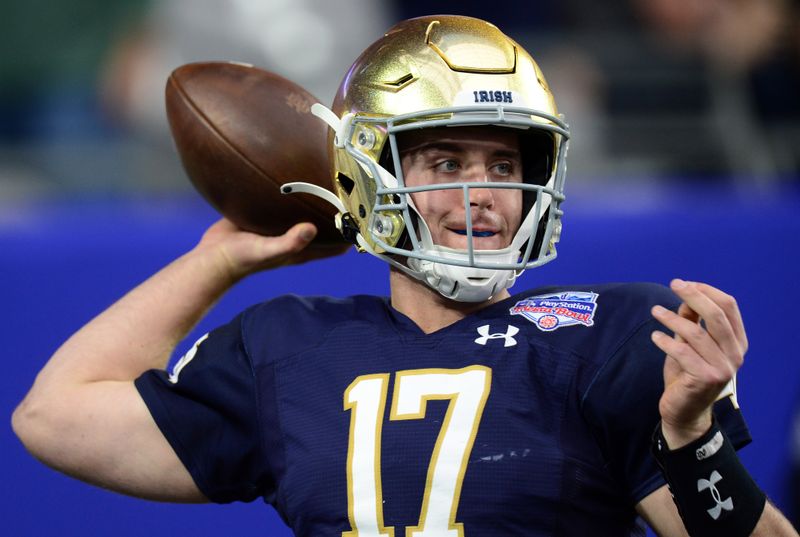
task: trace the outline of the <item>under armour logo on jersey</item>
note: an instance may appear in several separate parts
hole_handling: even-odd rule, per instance
[[[493,339],[504,339],[504,347],[516,346],[517,342],[513,336],[519,332],[518,328],[509,324],[505,333],[490,333],[490,325],[486,324],[477,328],[477,331],[481,336],[475,339],[475,343],[482,345],[486,345],[488,340]]]
[[[701,492],[709,488],[712,496],[717,506],[707,510],[708,514],[716,521],[719,517],[722,510],[731,511],[733,510],[733,503],[730,497],[723,501],[722,502],[719,490],[715,487],[716,483],[723,479],[722,477],[715,469],[708,480],[704,479],[699,479],[697,483],[698,492]]]

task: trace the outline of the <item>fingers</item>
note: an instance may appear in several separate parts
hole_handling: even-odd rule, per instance
[[[697,390],[702,390],[704,385],[712,389],[721,389],[732,377],[736,369],[716,343],[700,325],[661,307],[656,305],[653,309],[653,314],[659,321],[676,334],[674,338],[660,331],[654,331],[652,335],[653,342],[667,355],[668,359],[674,360],[680,369],[693,379]]]
[[[685,303],[681,303],[678,310],[677,314],[681,317],[695,323],[700,323],[700,316]],[[675,337],[680,341],[685,341],[680,335],[676,334]]]
[[[734,297],[712,286],[699,282],[694,283],[698,290],[707,296],[717,304],[726,314],[739,344],[743,351],[746,352],[748,348],[748,342],[741,313],[737,303]]]
[[[697,317],[702,319],[708,332],[724,352],[742,358],[747,349],[747,340],[743,323],[739,309],[734,298],[709,285],[695,282],[687,282],[678,279],[671,281],[671,288],[685,302],[679,311],[679,315],[687,307],[696,313]]]
[[[676,334],[673,339],[658,331],[653,334],[653,342],[679,365],[681,369],[711,385],[725,384],[742,364],[747,345],[746,336],[738,307],[732,297],[709,285],[674,280],[671,286],[677,295],[684,301],[676,313],[656,305],[652,311],[654,317]]]
[[[683,318],[691,321],[697,323],[700,321],[700,316],[692,309],[685,303],[681,303],[678,310],[677,314]]]

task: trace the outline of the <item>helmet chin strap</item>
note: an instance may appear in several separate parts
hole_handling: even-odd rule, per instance
[[[339,148],[345,147],[346,131],[349,127],[350,122],[354,114],[347,114],[341,119],[332,111],[321,103],[314,103],[310,110],[312,114],[320,119],[328,125],[334,131],[334,145]]]

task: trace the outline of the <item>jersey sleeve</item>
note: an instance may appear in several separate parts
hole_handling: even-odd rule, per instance
[[[274,486],[263,451],[262,432],[259,425],[255,374],[241,336],[241,316],[229,324],[213,331],[199,340],[195,345],[175,366],[171,374],[161,370],[148,370],[134,382],[158,426],[205,496],[212,502],[251,501],[258,497],[271,495]]]
[[[660,420],[658,404],[664,388],[663,379],[664,353],[651,342],[650,335],[654,329],[665,330],[656,320],[648,320],[638,327],[596,374],[582,400],[582,410],[616,479],[626,490],[633,506],[666,483],[651,452],[652,435]],[[715,403],[714,414],[737,449],[747,445],[752,439],[739,409],[727,397]]]

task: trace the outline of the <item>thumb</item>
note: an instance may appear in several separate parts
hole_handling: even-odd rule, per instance
[[[295,225],[286,232],[284,236],[286,236],[288,249],[293,252],[299,251],[306,247],[315,237],[317,234],[317,229],[312,223],[303,222]]]
[[[271,236],[248,234],[255,249],[251,251],[255,254],[255,258],[250,260],[258,265],[263,269],[262,263],[266,262],[270,266],[278,266],[284,263],[288,257],[301,251],[306,248],[316,235],[317,231],[315,225],[308,223],[298,223],[281,235]]]

